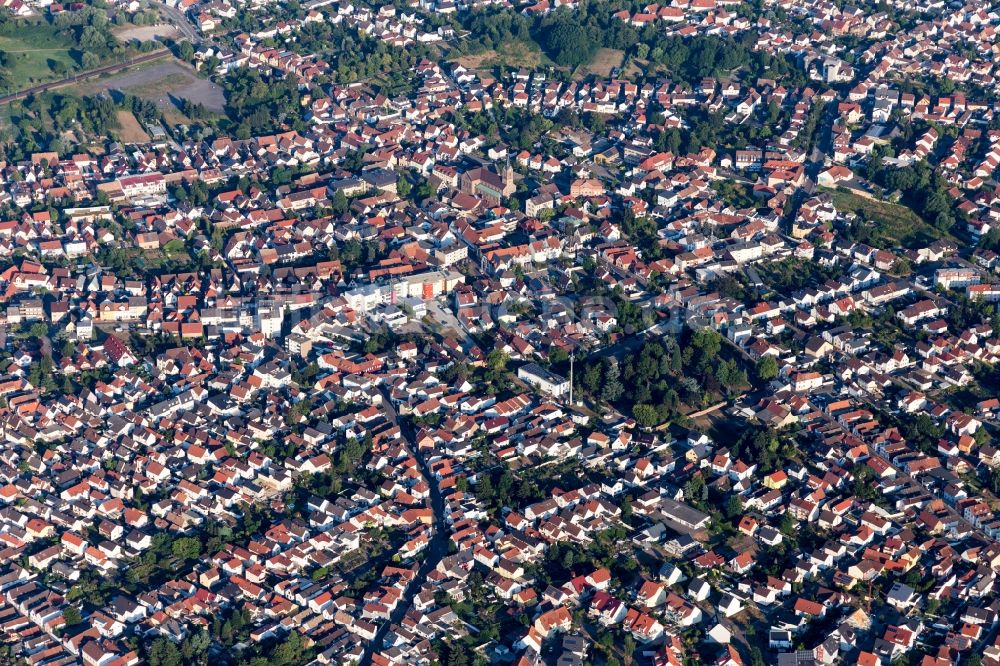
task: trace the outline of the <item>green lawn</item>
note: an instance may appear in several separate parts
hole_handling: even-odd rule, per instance
[[[7,54],[9,76],[11,89],[20,89],[39,83],[59,79],[69,75],[79,66],[80,53],[71,37],[60,34],[56,28],[44,21],[34,20],[12,20],[0,26],[0,49]]]
[[[541,65],[553,63],[542,51],[538,44],[531,40],[524,40],[514,39],[507,43],[501,51],[490,49],[478,53],[459,56],[451,60],[467,68],[492,74],[492,69],[497,65],[509,68],[523,68],[532,69]]]
[[[885,242],[888,247],[901,246],[905,248],[915,248],[924,247],[932,241],[950,236],[926,222],[910,208],[904,205],[883,201],[870,199],[856,194],[839,190],[826,190],[831,194],[834,206],[838,211],[859,213],[875,225],[874,234]]]

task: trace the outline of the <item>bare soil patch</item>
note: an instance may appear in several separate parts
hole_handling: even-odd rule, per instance
[[[157,39],[174,37],[178,32],[177,28],[172,25],[163,23],[149,26],[128,26],[114,32],[115,36],[122,41],[127,42],[133,40],[145,41]]]
[[[143,143],[149,141],[149,137],[133,114],[129,111],[123,110],[118,110],[117,115],[120,128],[118,132],[122,141],[128,143]]]

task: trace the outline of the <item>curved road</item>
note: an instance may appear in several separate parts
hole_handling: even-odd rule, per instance
[[[159,59],[169,54],[169,49],[163,48],[136,57],[123,62],[114,63],[83,72],[68,78],[41,84],[7,95],[0,97],[0,105],[6,104],[39,93],[67,86],[105,74],[116,73],[130,67]]]
[[[446,524],[444,502],[437,481],[434,477],[422,452],[412,446],[415,440],[412,428],[407,424],[400,421],[387,393],[383,391],[383,404],[389,420],[400,427],[404,438],[414,457],[428,486],[433,516],[433,530],[428,547],[423,551],[424,559],[415,576],[406,587],[398,603],[391,613],[389,619],[381,624],[374,638],[368,642],[358,662],[359,666],[371,666],[373,653],[380,648],[391,627],[401,622],[430,573],[448,552],[448,532]]]
[[[190,41],[193,45],[197,46],[202,40],[203,36],[193,23],[190,20],[186,12],[178,7],[172,7],[163,2],[157,0],[154,4],[161,15],[169,19],[169,23],[179,31],[182,36]]]

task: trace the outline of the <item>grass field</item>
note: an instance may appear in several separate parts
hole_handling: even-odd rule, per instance
[[[648,66],[648,62],[642,62],[641,64],[634,58],[632,58],[623,73],[625,77],[634,77],[645,73]]]
[[[534,40],[513,40],[500,49],[492,49],[477,53],[454,57],[452,61],[472,70],[485,74],[493,75],[495,67],[532,69],[544,65],[556,66],[560,69],[567,69],[555,65]],[[602,79],[610,77],[613,70],[621,66],[625,58],[625,52],[619,49],[599,48],[589,63],[579,66],[573,73],[573,79],[580,80],[592,75]],[[641,72],[641,68],[631,61],[626,71],[632,74]]]
[[[523,40],[513,40],[500,52],[493,50],[457,57],[454,61],[469,69],[492,74],[492,69],[496,66],[533,68],[543,64],[552,64],[549,59],[533,41]]]
[[[907,206],[871,199],[855,194],[839,190],[828,190],[832,197],[834,206],[841,212],[852,212],[861,214],[875,225],[875,233],[889,245],[910,248],[924,247],[935,240],[949,236],[926,222]]]
[[[589,75],[594,75],[600,78],[605,78],[610,77],[612,72],[615,68],[620,67],[624,59],[624,53],[622,50],[607,48],[599,48],[594,57],[589,64],[581,65],[575,73],[574,78],[582,79]]]
[[[187,251],[183,248],[178,251],[171,253],[161,249],[157,250],[144,250],[130,246],[126,251],[134,264],[141,265],[143,271],[154,272],[182,268],[191,264],[191,258]]]
[[[60,34],[55,27],[43,21],[33,21],[15,20],[0,26],[0,50],[7,52],[9,76],[12,90],[68,76],[79,64],[80,53],[71,37]]]

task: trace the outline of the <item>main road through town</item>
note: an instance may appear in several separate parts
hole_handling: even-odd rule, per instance
[[[359,666],[371,666],[373,653],[380,648],[392,626],[400,623],[411,606],[415,597],[420,591],[429,574],[448,552],[448,533],[446,522],[444,503],[437,480],[434,476],[424,455],[415,445],[415,434],[409,425],[399,419],[387,393],[383,391],[383,406],[390,421],[399,426],[406,442],[412,453],[429,488],[429,493],[433,515],[433,532],[428,545],[423,552],[423,560],[415,576],[406,587],[395,608],[391,611],[389,619],[380,626],[373,640],[368,642],[359,661]]]

